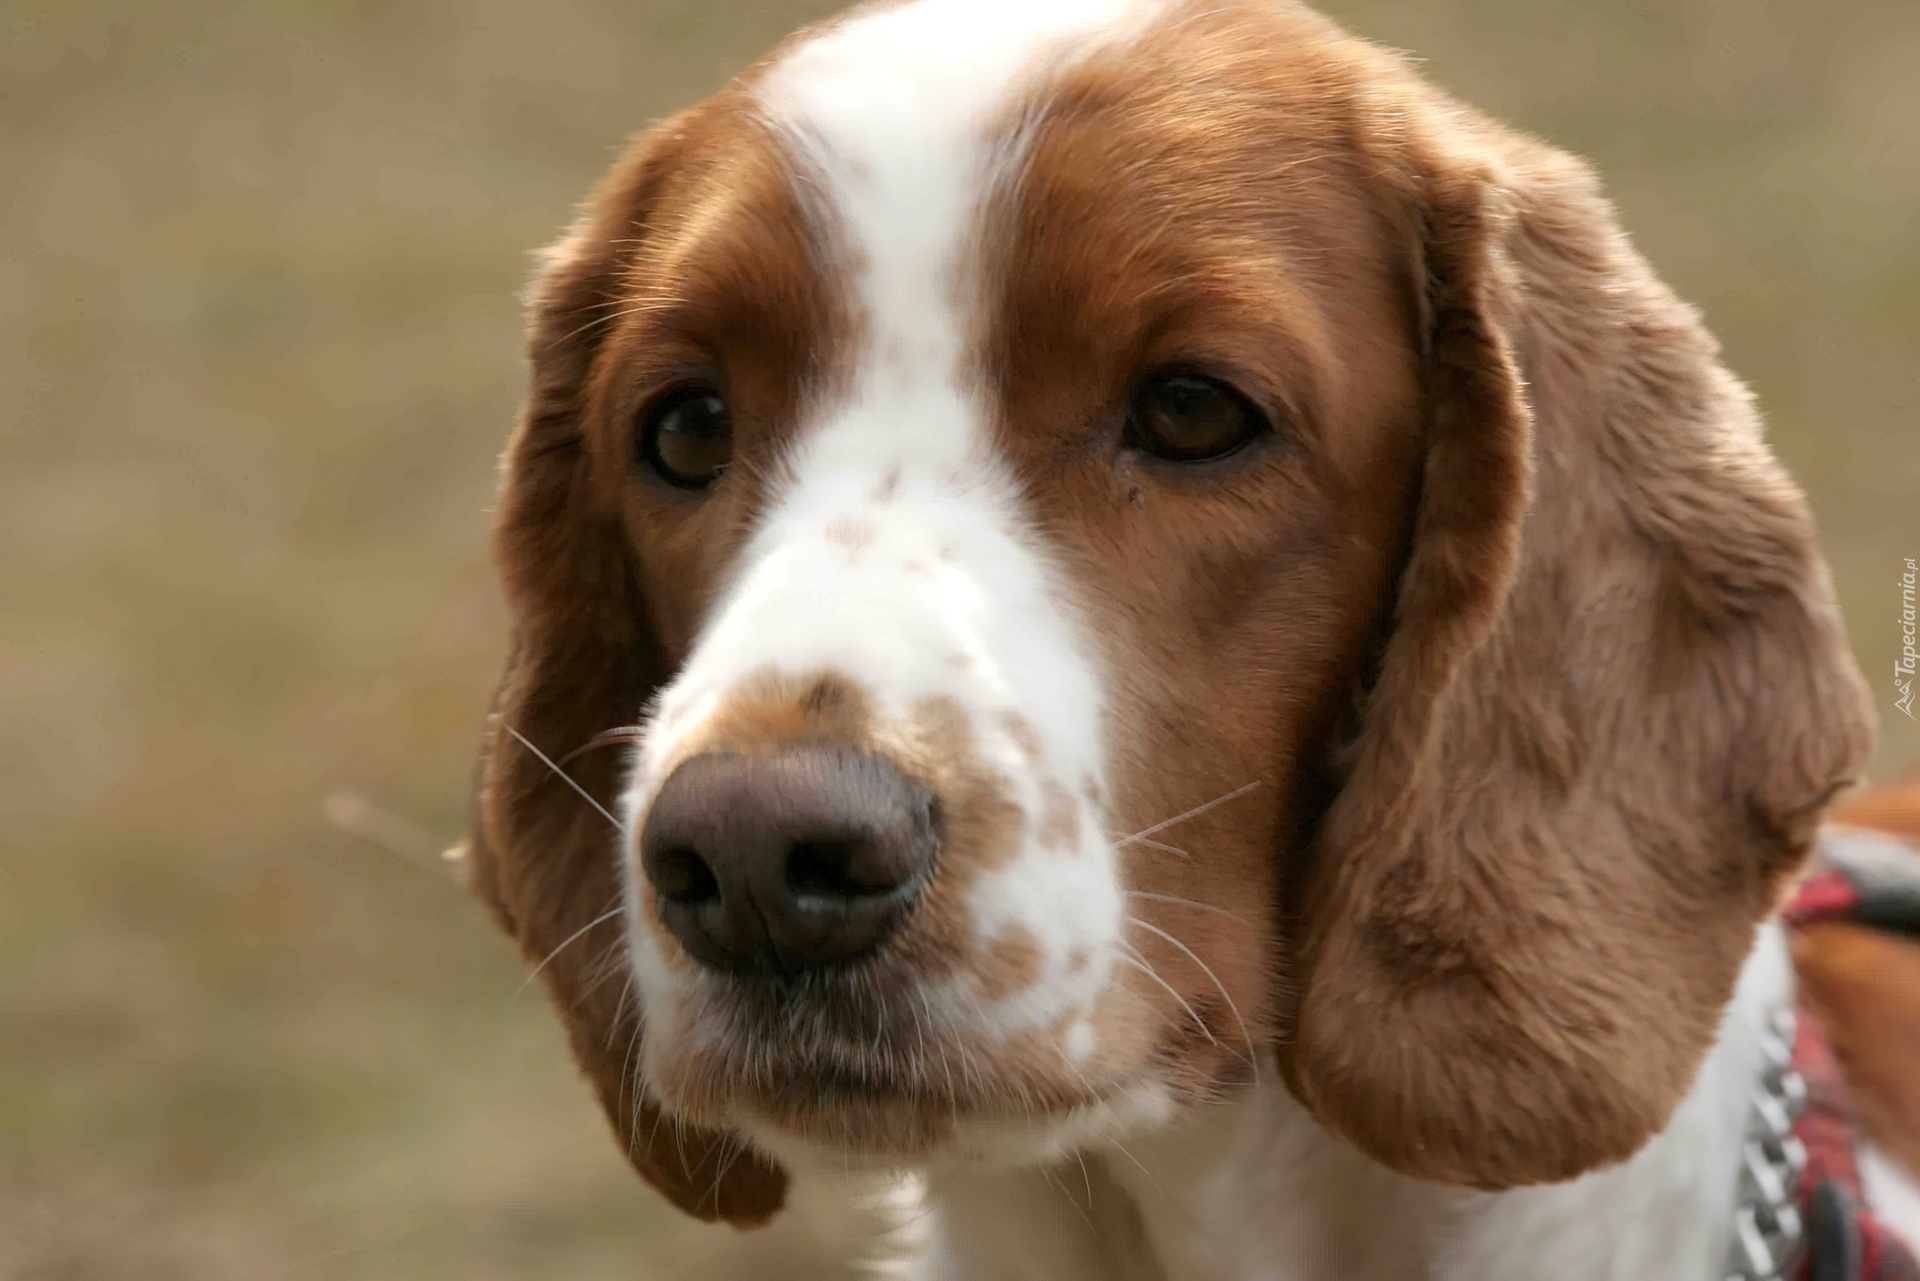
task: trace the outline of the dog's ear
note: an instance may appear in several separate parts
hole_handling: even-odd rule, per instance
[[[599,475],[584,432],[588,385],[599,345],[618,307],[621,276],[644,240],[689,129],[678,117],[639,140],[591,199],[586,216],[550,253],[530,293],[530,397],[504,457],[495,549],[515,630],[515,648],[498,693],[482,747],[470,873],[473,885],[543,979],[569,1034],[573,1051],[640,1174],[681,1208],[700,1218],[748,1225],[763,1222],[782,1206],[785,1174],[739,1139],[663,1119],[636,1076],[644,1020],[622,975],[626,962],[620,835],[615,819],[619,752],[589,752],[566,763],[577,793],[552,765],[600,732],[636,717],[669,670],[628,554],[618,506],[621,478]]]
[[[1397,197],[1417,243],[1427,329],[1427,451],[1412,539],[1377,680],[1367,699],[1348,777],[1323,817],[1299,902],[1294,1005],[1283,1013],[1283,1064],[1295,1092],[1328,1127],[1383,1163],[1415,1176],[1487,1188],[1563,1179],[1627,1156],[1663,1127],[1709,1047],[1759,922],[1807,851],[1821,810],[1869,751],[1872,723],[1801,494],[1766,449],[1746,391],[1720,364],[1716,344],[1630,247],[1586,168],[1559,153],[1450,114],[1422,141],[1399,134]]]

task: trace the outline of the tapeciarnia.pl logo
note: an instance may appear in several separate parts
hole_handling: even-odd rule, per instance
[[[1905,561],[1906,569],[1901,578],[1902,611],[1901,616],[1902,649],[1895,663],[1895,684],[1898,696],[1894,705],[1912,719],[1917,719],[1914,708],[1916,664],[1920,657],[1916,652],[1916,560],[1908,557]]]

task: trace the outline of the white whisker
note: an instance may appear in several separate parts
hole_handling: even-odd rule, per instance
[[[1218,1042],[1206,1024],[1184,997],[1163,978],[1141,957],[1123,952],[1118,954],[1120,959],[1134,965],[1163,987],[1178,1002],[1209,1042],[1217,1046]],[[1131,949],[1131,945],[1122,941],[1122,946]]]
[[[1257,1056],[1250,1029],[1224,985],[1210,966],[1189,947],[1171,934],[1143,920],[1129,915],[1127,921],[1149,931],[1176,947],[1191,959],[1213,982],[1239,1024],[1247,1047],[1247,1061],[1257,1085],[1259,1076]]]
[[[546,754],[512,726],[506,726],[507,731],[603,816],[618,830],[624,830],[619,820]]]
[[[574,759],[585,753],[613,745],[639,743],[646,733],[645,725],[625,725],[611,728],[595,735],[585,743],[569,752],[559,760],[558,764],[563,767]]]
[[[608,911],[581,927],[555,947],[528,975],[516,992],[516,996],[525,990],[545,967],[568,946],[602,923],[624,913],[626,907],[618,906]]]
[[[1084,1208],[1072,1195],[1064,1180],[1054,1174],[1050,1167],[1042,1166],[1038,1170],[1048,1186],[1056,1191],[1073,1207],[1090,1231],[1095,1229],[1089,1213],[1091,1205],[1091,1194],[1090,1179],[1088,1179],[1088,1205]],[[1084,1178],[1086,1174],[1083,1162],[1082,1167]]]
[[[1140,842],[1148,837],[1233,800],[1261,786],[1261,782],[1257,780],[1180,814],[1116,841],[1114,845],[1119,846]]]
[[[1183,897],[1133,890],[1124,890],[1127,895],[1165,903],[1187,906],[1221,915],[1252,928],[1252,923],[1242,916],[1215,905]]]
[[[1116,1140],[1109,1138],[1108,1143],[1115,1150],[1119,1152],[1135,1165],[1165,1200],[1173,1204],[1171,1195],[1158,1179],[1156,1175],[1127,1148]]]
[[[606,1050],[610,1053],[616,1035],[620,1025],[620,1016],[624,1011],[633,994],[634,974],[630,966],[622,966],[626,971],[626,980],[621,993],[616,1002],[614,1017],[609,1021],[608,1036],[605,1043]],[[623,1061],[622,1076],[624,1077],[627,1066]]]
[[[716,1213],[720,1211],[720,1190],[725,1176],[740,1157],[746,1154],[749,1146],[745,1139],[735,1137],[729,1133],[722,1136],[715,1159],[717,1170],[710,1194]],[[727,1152],[731,1146],[732,1153]]]

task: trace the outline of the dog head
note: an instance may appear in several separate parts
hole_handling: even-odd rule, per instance
[[[474,878],[542,975],[640,1171],[691,1212],[753,1223],[779,1206],[787,1145],[890,1160],[1034,1159],[1168,1119],[1274,1065],[1323,1125],[1411,1175],[1489,1188],[1566,1177],[1633,1152],[1685,1092],[1760,919],[1867,747],[1867,717],[1803,505],[1698,321],[1632,252],[1584,167],[1447,102],[1391,58],[1290,3],[921,1],[866,9],[797,37],[719,94],[638,139],[548,258],[532,291],[532,394],[507,454],[496,545],[518,638],[483,748]]]

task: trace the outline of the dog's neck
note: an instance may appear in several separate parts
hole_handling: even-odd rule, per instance
[[[1488,1194],[1463,1192],[1398,1176],[1330,1137],[1268,1072],[1229,1102],[1193,1112],[1180,1123],[1100,1154],[1089,1166],[1011,1176],[935,1176],[930,1189],[937,1216],[936,1251],[967,1276],[1183,1280],[1400,1281],[1410,1277],[1473,1277],[1483,1281],[1536,1281],[1542,1277],[1630,1276],[1645,1281],[1694,1281],[1720,1275],[1731,1245],[1740,1156],[1755,1081],[1765,1064],[1762,1039],[1773,1014],[1790,1004],[1794,983],[1782,933],[1772,923],[1762,927],[1714,1046],[1668,1126],[1628,1162],[1567,1183]]]

